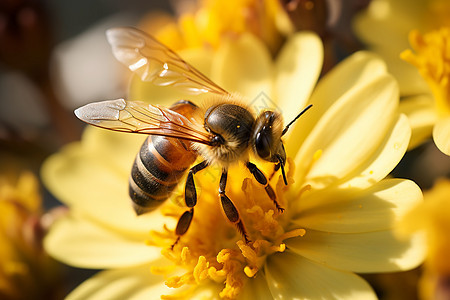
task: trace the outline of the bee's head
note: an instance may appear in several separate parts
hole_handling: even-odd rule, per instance
[[[257,118],[255,122],[255,128],[253,132],[253,143],[252,143],[254,152],[262,159],[271,162],[284,164],[286,158],[286,154],[281,139],[283,133],[283,129],[282,125],[283,121],[281,114],[274,111],[263,111]]]
[[[283,119],[280,113],[268,110],[261,113],[257,118],[255,122],[255,127],[253,132],[252,143],[254,152],[262,159],[271,162],[276,163],[276,169],[281,168],[284,181],[287,186],[287,182],[284,167],[286,160],[286,153],[281,138],[287,131],[290,125],[291,125],[306,111],[313,105],[309,105],[296,116],[286,127],[282,128]]]

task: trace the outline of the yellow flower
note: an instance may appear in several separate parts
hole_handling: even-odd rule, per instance
[[[448,254],[450,250],[450,238],[449,234],[450,226],[450,180],[446,179],[440,179],[432,189],[424,193],[425,201],[415,207],[405,215],[399,228],[402,235],[418,231],[425,231],[427,242],[427,256],[424,265],[424,270],[420,284],[420,295],[422,299],[444,299],[448,298],[448,286],[444,283],[448,281],[448,277],[450,273],[450,262],[448,258]]]
[[[422,0],[418,1],[390,0],[376,0],[371,2],[370,8],[356,19],[355,28],[359,35],[369,46],[386,60],[390,72],[395,76],[399,83],[402,100],[400,106],[401,111],[408,115],[413,130],[411,139],[410,148],[415,147],[432,135],[437,147],[445,154],[450,155],[450,97],[448,83],[450,79],[449,47],[450,5],[447,0]],[[409,49],[411,46],[416,54]]]
[[[398,113],[398,88],[380,59],[367,52],[356,53],[332,70],[315,86],[322,63],[322,47],[319,37],[310,33],[300,33],[291,37],[274,62],[269,52],[259,40],[247,35],[222,45],[215,54],[208,54],[207,50],[183,52],[182,56],[226,89],[238,92],[247,97],[251,107],[272,105],[280,110],[286,120],[290,120],[309,103],[315,105],[291,127],[285,139],[288,161],[287,174],[289,185],[285,186],[278,172],[271,181],[281,205],[287,210],[282,214],[278,213],[262,187],[239,165],[232,167],[228,175],[227,194],[236,204],[251,240],[249,244],[244,243],[240,234],[223,218],[217,193],[220,171],[212,167],[195,174],[199,197],[192,223],[188,231],[172,249],[176,221],[184,210],[179,204],[180,192],[156,211],[136,217],[127,195],[127,180],[134,157],[145,137],[87,128],[81,142],[69,145],[48,159],[42,169],[43,179],[50,190],[71,208],[71,215],[55,224],[45,241],[45,247],[56,258],[77,267],[106,269],[85,282],[69,295],[69,299],[179,299],[217,298],[264,299],[328,299],[332,298],[375,299],[375,294],[367,283],[354,273],[401,271],[415,267],[421,263],[423,254],[421,239],[417,236],[399,241],[393,234],[394,223],[411,207],[421,201],[421,191],[413,181],[398,179],[384,179],[404,155],[410,138],[410,128],[406,118]],[[140,82],[135,77],[131,90],[131,97],[169,105],[179,99],[179,95],[171,89]],[[273,164],[257,163],[268,175],[273,169]]]
[[[290,24],[278,1],[274,0],[244,0],[225,1],[209,0],[199,0],[193,7],[187,8],[184,2],[179,9],[184,9],[176,22],[169,17],[152,13],[142,20],[140,27],[144,30],[151,33],[167,46],[177,51],[186,48],[196,48],[206,46],[216,49],[225,37],[233,38],[245,32],[253,34],[261,39],[270,49],[273,54],[279,49],[284,35],[289,29]]]
[[[60,273],[57,265],[42,249],[42,241],[43,229],[40,223],[42,215],[38,181],[32,173],[25,172],[21,174],[15,185],[10,184],[5,176],[0,176],[0,299],[36,299],[40,298],[55,299],[60,296]]]

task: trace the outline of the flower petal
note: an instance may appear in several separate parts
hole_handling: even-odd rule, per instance
[[[382,74],[386,73],[386,68],[384,62],[377,56],[369,52],[361,51],[352,55],[340,63],[335,67],[320,80],[309,101],[314,105],[307,114],[303,115],[301,120],[296,123],[292,128],[289,136],[292,136],[292,140],[288,138],[288,150],[291,155],[296,153],[304,140],[323,114],[342,96],[351,89],[360,85],[371,81]]]
[[[300,238],[293,238],[286,241],[286,245],[294,252],[318,263],[338,269],[362,273],[387,272],[408,270],[418,266],[423,260],[425,256],[425,243],[422,235],[417,234],[409,240],[399,240],[394,234],[392,230],[365,233],[351,234],[343,234],[318,231],[306,229],[306,235]]]
[[[270,290],[274,299],[377,299],[376,295],[368,284],[360,277],[352,273],[335,270],[324,266],[297,255],[292,252],[285,252],[283,253],[275,254],[268,257],[265,270]]]
[[[72,215],[59,220],[54,224],[44,240],[45,248],[52,256],[65,263],[75,266],[85,268],[94,268],[98,269],[128,266],[144,263],[154,260],[161,256],[159,248],[155,248],[147,245],[145,240],[149,235],[124,235],[113,231],[92,222],[87,219]]]
[[[189,290],[188,295],[188,297],[184,295],[182,295],[186,297],[179,297],[183,299],[198,300],[206,300],[204,299],[213,300],[220,300],[224,299],[219,296],[219,295],[221,291],[223,288],[223,284],[214,282],[207,282],[203,281],[201,284],[197,285],[193,291]]]
[[[131,100],[139,100],[168,107],[177,101],[189,97],[194,98],[197,96],[191,95],[182,89],[182,88],[162,86],[157,86],[148,82],[144,82],[137,76],[133,76],[130,85],[128,98]],[[184,60],[196,68],[208,77],[211,75],[212,58],[211,51],[201,48],[199,49],[195,49],[180,51],[179,54]]]
[[[433,129],[433,138],[436,145],[439,149],[441,151],[447,155],[450,155],[450,117],[447,117],[447,118],[439,120],[436,124]]]
[[[269,96],[271,93],[270,89],[272,69],[272,65],[270,55],[267,48],[256,38],[249,34],[243,34],[238,40],[230,40],[222,45],[214,57],[212,68],[212,78],[225,89],[230,92],[236,92],[248,98],[252,107],[251,101],[256,100],[260,97],[265,95]]]
[[[299,212],[291,221],[298,227],[337,233],[356,233],[367,232],[391,229],[411,208],[421,202],[423,198],[421,190],[413,181],[400,179],[387,179],[379,182],[367,189],[363,190],[354,188],[342,189],[333,188],[307,194],[299,202],[298,200],[295,207],[290,208],[292,213],[294,209]]]
[[[246,281],[244,287],[242,291],[239,295],[238,299],[245,300],[249,299],[268,300],[272,300],[273,298],[269,289],[266,279],[265,275],[260,272],[261,274],[258,273],[258,275]]]
[[[319,37],[312,33],[300,33],[290,37],[288,41],[284,46],[279,55],[276,62],[276,73],[275,88],[277,107],[282,114],[286,122],[293,120],[296,115],[304,108],[309,97],[321,72],[323,60],[323,46]]]
[[[397,115],[398,95],[398,88],[393,78],[388,75],[382,75],[368,84],[359,86],[349,91],[328,110],[315,127],[303,144],[295,159],[296,166],[300,171],[296,173],[298,181],[302,181],[308,170],[314,155],[318,150],[322,151],[322,155],[311,167],[306,178],[313,188],[321,188],[339,180],[343,180],[355,170],[359,170],[363,163],[377,156],[380,147],[392,127]],[[405,150],[409,139],[409,133],[406,141]],[[400,149],[402,144],[395,147]]]
[[[42,170],[42,177],[46,185],[58,199],[67,204],[76,210],[81,211],[86,215],[113,230],[135,234],[144,234],[153,229],[160,229],[164,224],[173,220],[164,218],[156,212],[137,217],[132,207],[128,193],[128,181],[129,173],[120,168],[114,167],[114,162],[107,159],[105,153],[90,155],[86,154],[78,142],[65,147],[61,152],[50,157],[44,164]],[[131,168],[133,159],[130,154],[130,159],[122,161]]]
[[[412,134],[410,142],[409,149],[411,149],[417,146],[423,142],[431,136],[433,127],[437,120],[437,115],[434,106],[434,100],[428,95],[418,95],[405,98],[400,101],[399,111],[407,116],[412,130]]]
[[[379,181],[387,176],[400,161],[404,155],[408,146],[411,134],[411,129],[405,115],[399,115],[396,120],[391,126],[383,140],[375,150],[375,151],[366,161],[362,161],[357,168],[347,175],[347,181],[343,180],[343,183],[339,186],[343,188],[357,186],[361,188],[365,188]]]
[[[398,83],[401,97],[407,97],[420,94],[429,93],[430,89],[426,82],[416,67],[405,61],[400,58],[400,53],[406,49],[410,48],[409,42],[404,44],[388,48],[380,47],[375,47],[374,50],[385,62],[388,67],[388,72],[394,76]]]
[[[130,174],[133,161],[137,154],[147,135],[127,134],[102,129],[92,126],[88,126],[83,134],[81,142],[83,154],[87,156],[94,156],[99,160],[103,161],[111,166],[110,169],[115,169],[128,175]]]
[[[146,264],[134,267],[114,270],[102,271],[84,282],[68,295],[66,299],[83,299],[87,300],[102,299],[114,300],[131,299],[135,300],[142,299],[160,299],[162,295],[169,295],[174,293],[174,289],[168,288],[164,283],[164,277],[155,275],[150,272],[151,265]]]

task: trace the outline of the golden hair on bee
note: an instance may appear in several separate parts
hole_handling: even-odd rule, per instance
[[[224,95],[211,95],[203,101],[198,111],[203,114],[202,122],[205,128],[209,133],[218,134],[223,138],[223,143],[211,145],[201,144],[192,144],[193,149],[206,159],[209,164],[217,164],[224,168],[228,168],[230,164],[248,160],[249,157],[248,152],[252,149],[248,146],[249,140],[249,136],[244,133],[252,131],[255,114],[251,108],[247,105],[248,101],[241,95],[237,93],[231,93]],[[211,121],[216,124],[210,124]],[[234,131],[231,127],[235,127]]]

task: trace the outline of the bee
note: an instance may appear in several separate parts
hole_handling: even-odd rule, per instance
[[[149,135],[140,149],[133,164],[129,181],[129,193],[134,209],[138,215],[152,211],[167,200],[182,178],[186,176],[184,192],[184,198],[187,209],[179,218],[175,231],[177,238],[176,243],[187,231],[193,218],[197,197],[194,174],[212,165],[218,166],[222,169],[218,191],[222,209],[228,221],[235,225],[247,243],[250,241],[234,201],[227,196],[226,189],[228,169],[231,164],[242,162],[257,182],[263,186],[268,196],[281,214],[285,210],[279,204],[275,193],[264,173],[253,163],[248,160],[250,151],[262,160],[274,163],[274,172],[281,170],[284,182],[287,186],[285,170],[286,152],[281,138],[287,131],[290,125],[313,105],[308,106],[301,112],[286,127],[282,127],[283,119],[278,111],[266,110],[256,115],[239,100],[239,96],[229,93],[185,61],[176,53],[149,35],[137,29],[124,27],[109,29],[106,34],[115,57],[143,80],[157,85],[178,87],[189,93],[198,94],[209,94],[213,100],[204,110],[189,100],[180,100],[169,108],[136,101],[127,101],[123,99],[111,100],[91,103],[75,110],[75,115],[88,124],[115,131]],[[194,165],[199,156],[202,160]]]

